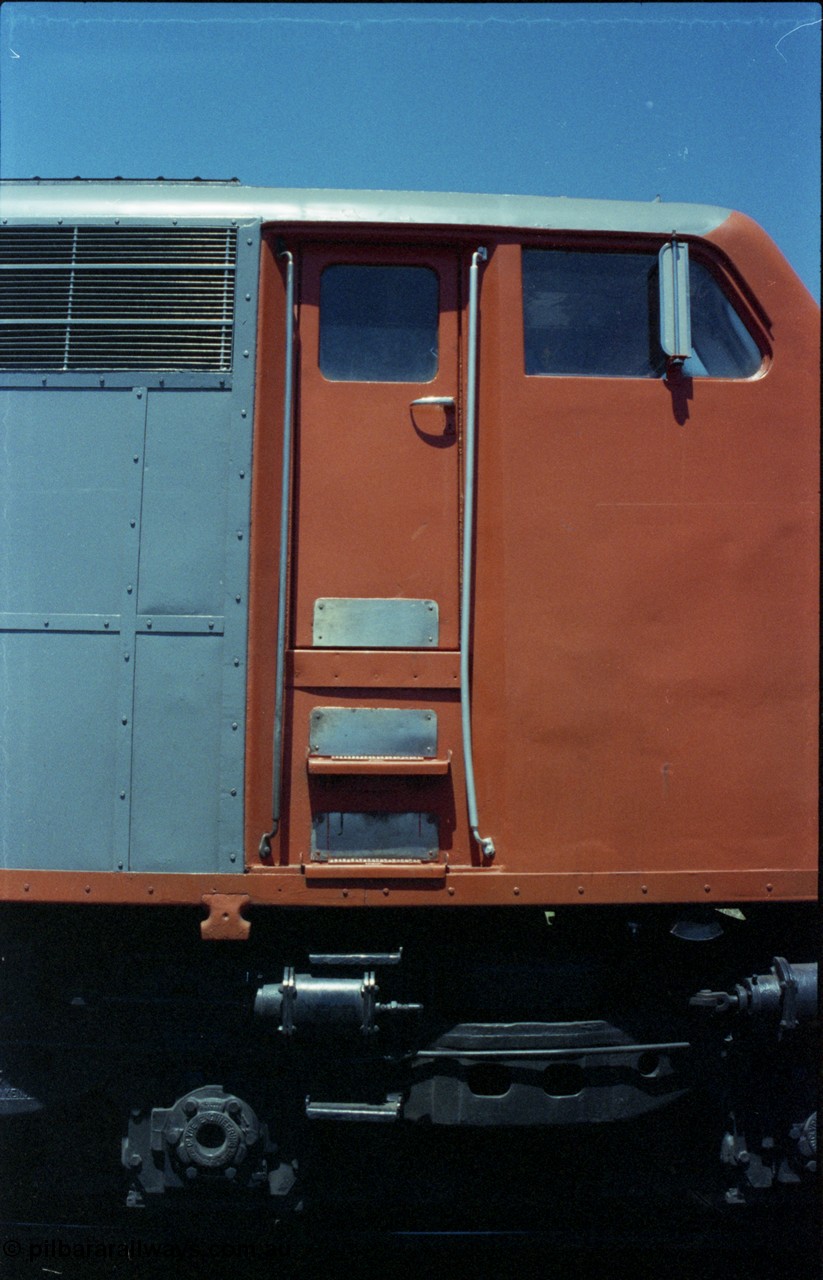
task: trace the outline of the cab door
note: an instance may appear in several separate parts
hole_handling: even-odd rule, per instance
[[[350,875],[352,862],[418,864],[419,874],[441,872],[455,848],[455,787],[462,787],[459,715],[459,322],[458,255],[442,248],[347,245],[306,244],[299,259],[296,443],[292,538],[291,770],[287,841],[289,857],[316,875]]]
[[[308,247],[302,255],[299,320],[298,483],[295,523],[294,631],[296,648],[457,648],[458,639],[458,461],[457,438],[458,350],[457,259],[447,252],[408,248],[317,246]]]

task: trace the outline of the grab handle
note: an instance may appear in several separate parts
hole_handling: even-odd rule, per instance
[[[286,261],[286,307],[285,380],[283,414],[278,599],[272,775],[272,829],[261,837],[259,851],[261,858],[271,855],[271,842],[277,833],[280,821],[283,739],[285,651],[285,637],[292,458],[293,413],[294,302],[294,259],[290,251],[282,251],[277,255]]]
[[[465,462],[464,507],[460,625],[460,664],[462,732],[468,815],[471,832],[484,857],[490,859],[496,855],[493,839],[480,836],[473,762],[469,673],[469,642],[472,598],[473,540],[475,473],[476,399],[478,328],[478,287],[479,263],[488,259],[487,249],[479,247],[472,256],[469,284],[469,314],[466,413],[465,418]]]

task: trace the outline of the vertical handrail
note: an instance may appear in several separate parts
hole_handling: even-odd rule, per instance
[[[290,251],[280,251],[277,256],[286,261],[286,313],[285,380],[283,415],[278,600],[272,774],[272,829],[261,837],[259,848],[260,857],[268,857],[271,853],[271,842],[279,828],[281,803],[285,677],[285,644],[291,484],[293,420],[294,310],[294,259]]]
[[[469,670],[469,645],[472,603],[473,545],[475,477],[476,399],[478,331],[478,289],[479,263],[488,259],[487,249],[480,247],[472,255],[469,284],[469,301],[467,387],[464,441],[465,454],[464,508],[460,623],[460,668],[462,732],[468,815],[471,832],[484,857],[491,859],[496,854],[492,838],[480,836],[473,759]]]

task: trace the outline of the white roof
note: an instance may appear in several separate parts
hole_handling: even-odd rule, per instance
[[[306,222],[336,224],[370,223],[527,229],[577,230],[702,235],[724,222],[730,211],[720,207],[680,203],[617,201],[556,197],[384,191],[357,191],[252,187],[233,182],[154,180],[55,180],[0,181],[0,220],[19,222],[86,221],[166,219],[279,223]]]

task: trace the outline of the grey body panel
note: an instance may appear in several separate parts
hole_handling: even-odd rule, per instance
[[[228,461],[230,397],[201,391],[176,391],[160,395],[152,390],[146,447],[142,513],[145,540],[140,563],[138,607],[141,614],[221,615],[223,611],[223,579],[225,555],[225,488]]]
[[[92,871],[236,871],[242,867],[245,696],[251,437],[259,227],[244,227],[238,239],[238,285],[234,324],[238,344],[232,374],[116,372],[0,374],[0,867]]]
[[[0,772],[0,867],[71,868],[98,871],[112,870],[115,864],[118,738],[124,731],[116,716],[121,660],[117,635],[61,632],[40,634],[0,631],[0,740],[3,744]]]

